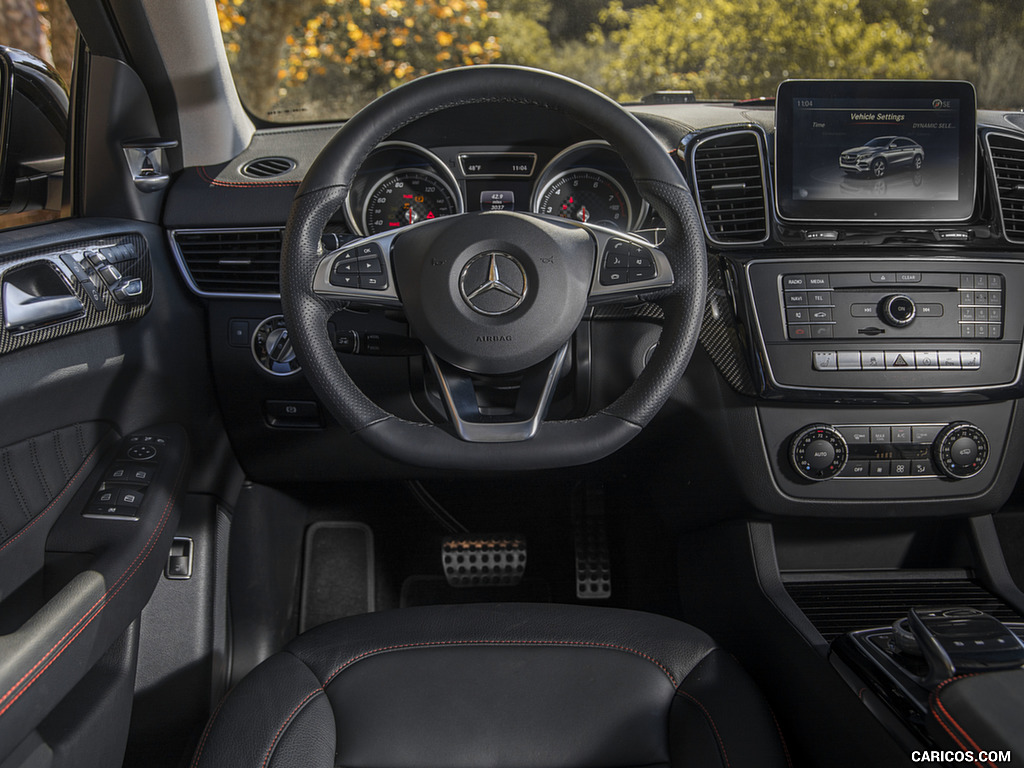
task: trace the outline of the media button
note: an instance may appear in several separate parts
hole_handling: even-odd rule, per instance
[[[813,289],[830,288],[829,274],[810,274],[806,276],[806,284],[809,289]]]

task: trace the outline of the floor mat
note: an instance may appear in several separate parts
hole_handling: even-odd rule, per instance
[[[355,522],[321,521],[308,527],[305,543],[303,580],[300,613],[300,632],[332,620],[368,612],[374,609],[375,590],[373,533],[367,525]]]
[[[551,591],[546,581],[539,579],[524,579],[518,586],[470,587],[450,587],[444,576],[414,575],[406,578],[402,584],[400,601],[401,607],[409,607],[427,605],[477,603],[482,602],[551,602]]]

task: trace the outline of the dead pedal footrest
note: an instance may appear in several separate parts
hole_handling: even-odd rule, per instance
[[[522,581],[527,562],[526,537],[509,535],[491,536],[466,535],[446,537],[442,543],[442,565],[448,584],[453,587],[502,586],[516,586]]]

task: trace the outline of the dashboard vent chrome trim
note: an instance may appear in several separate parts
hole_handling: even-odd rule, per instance
[[[266,179],[283,175],[296,168],[297,164],[295,160],[281,156],[270,156],[254,159],[243,164],[239,170],[240,174],[247,177],[257,179]]]
[[[280,257],[283,234],[282,228],[249,228],[245,229],[202,229],[176,230],[169,233],[175,258],[190,289],[199,296],[210,297],[249,298],[279,298]]]
[[[711,242],[722,245],[746,245],[764,243],[768,238],[769,199],[767,189],[763,146],[760,135],[756,131],[747,129],[716,134],[699,139],[693,146],[691,158],[692,180],[706,235]]]
[[[997,189],[997,194],[1004,235],[1007,241],[1015,243],[1024,243],[1024,139],[1006,134],[993,132],[986,134],[985,139]]]

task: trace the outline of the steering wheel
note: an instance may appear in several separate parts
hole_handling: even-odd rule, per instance
[[[527,470],[583,464],[607,456],[636,436],[667,400],[683,374],[696,345],[705,304],[706,256],[703,236],[691,193],[675,161],[646,127],[611,99],[566,77],[526,68],[505,66],[475,66],[430,74],[383,95],[345,123],[313,163],[294,199],[284,237],[281,264],[281,291],[284,316],[300,361],[314,390],[338,422],[383,454],[408,464],[445,469]],[[325,226],[342,205],[362,162],[381,141],[417,119],[452,107],[497,103],[529,105],[559,112],[592,129],[620,153],[638,189],[663,220],[667,232],[660,248],[625,233],[573,221],[511,211],[465,213],[421,222],[345,244],[341,249],[325,254],[320,243]],[[368,398],[347,374],[328,337],[327,320],[350,302],[402,309],[439,382],[449,419],[447,424],[417,423],[388,413]],[[618,399],[598,412],[573,420],[544,420],[574,332],[589,307],[599,303],[655,301],[663,308],[665,320],[659,343],[643,372]],[[517,404],[512,414],[495,417],[478,408],[473,376],[521,374]]]

